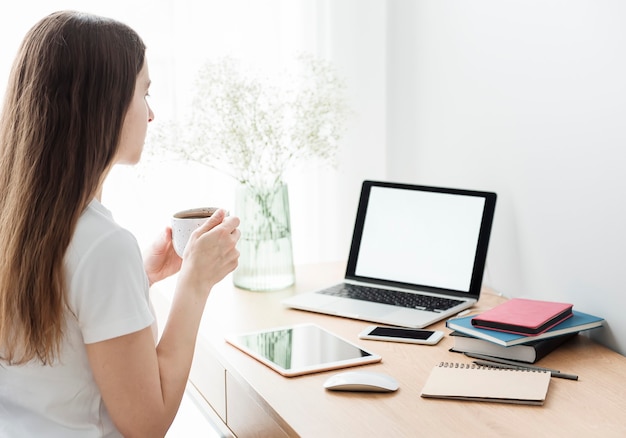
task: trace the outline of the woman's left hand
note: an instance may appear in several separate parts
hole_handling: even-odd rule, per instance
[[[151,285],[172,275],[179,271],[183,260],[177,255],[173,247],[172,238],[172,231],[171,227],[167,227],[152,245],[144,256],[144,267]]]

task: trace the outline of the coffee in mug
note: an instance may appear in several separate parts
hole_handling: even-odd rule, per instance
[[[183,257],[184,250],[192,232],[206,221],[219,208],[213,207],[203,207],[179,211],[172,216],[171,221],[173,246],[176,252],[180,257]]]

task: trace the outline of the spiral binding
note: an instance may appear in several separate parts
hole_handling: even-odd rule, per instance
[[[503,371],[509,371],[532,372],[538,372],[538,370],[526,368],[516,367],[497,366],[481,365],[473,363],[445,362],[441,361],[437,367],[447,368],[468,369],[481,369]]]

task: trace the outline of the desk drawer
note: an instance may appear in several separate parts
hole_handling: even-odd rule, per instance
[[[237,437],[242,438],[252,437],[259,438],[278,438],[296,436],[295,432],[287,433],[273,417],[277,415],[269,406],[255,399],[252,395],[253,392],[251,388],[247,388],[237,380],[227,371],[226,376],[227,423],[228,427]]]
[[[210,405],[224,423],[226,423],[226,371],[218,359],[212,354],[208,345],[199,337],[190,373],[190,380]]]

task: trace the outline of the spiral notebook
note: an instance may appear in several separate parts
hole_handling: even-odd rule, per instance
[[[422,391],[421,396],[425,398],[433,398],[511,403],[516,404],[543,405],[547,394],[551,376],[549,372],[542,371],[509,369],[487,367],[474,364],[443,362],[433,368]]]

